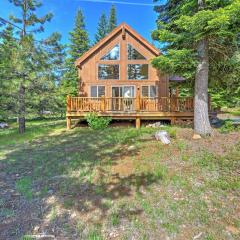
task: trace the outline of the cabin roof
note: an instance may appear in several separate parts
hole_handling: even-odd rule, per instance
[[[169,77],[169,81],[177,82],[181,82],[186,81],[186,79],[180,76],[174,75]]]
[[[126,23],[122,23],[118,26],[111,32],[105,37],[96,44],[85,53],[79,58],[75,61],[75,66],[79,66],[82,63],[93,54],[103,45],[111,39],[117,34],[121,31],[124,36],[126,30],[128,32],[131,34],[137,39],[148,49],[154,54],[157,56],[161,54],[159,50],[145,39],[132,28],[128,25]]]

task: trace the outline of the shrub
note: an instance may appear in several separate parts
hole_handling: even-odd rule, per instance
[[[99,130],[107,128],[107,127],[111,121],[112,119],[109,117],[100,117],[96,114],[98,113],[91,112],[93,113],[89,113],[85,118],[87,120],[89,127],[93,129],[94,130]]]
[[[235,128],[232,122],[233,121],[226,121],[223,126],[219,129],[221,133],[228,133],[232,131],[234,131]]]
[[[177,136],[176,131],[176,129],[174,128],[170,128],[166,131],[168,131],[170,137],[174,139],[176,139],[176,134]]]

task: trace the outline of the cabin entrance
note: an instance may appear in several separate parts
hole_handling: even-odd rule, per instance
[[[112,89],[112,111],[134,111],[135,109],[134,103],[135,97],[135,87],[133,86],[113,86]]]

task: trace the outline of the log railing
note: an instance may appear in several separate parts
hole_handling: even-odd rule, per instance
[[[142,98],[138,97],[136,98],[110,97],[91,98],[93,97],[73,97],[67,96],[67,112],[90,112],[94,111],[107,112],[192,112],[194,108],[193,99],[192,97],[169,97],[147,98]]]

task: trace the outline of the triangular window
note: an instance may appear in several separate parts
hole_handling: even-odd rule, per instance
[[[146,60],[146,58],[140,53],[130,44],[128,44],[128,60]]]
[[[118,43],[115,47],[114,45],[114,48],[101,58],[101,60],[119,60],[120,58],[120,47]]]

